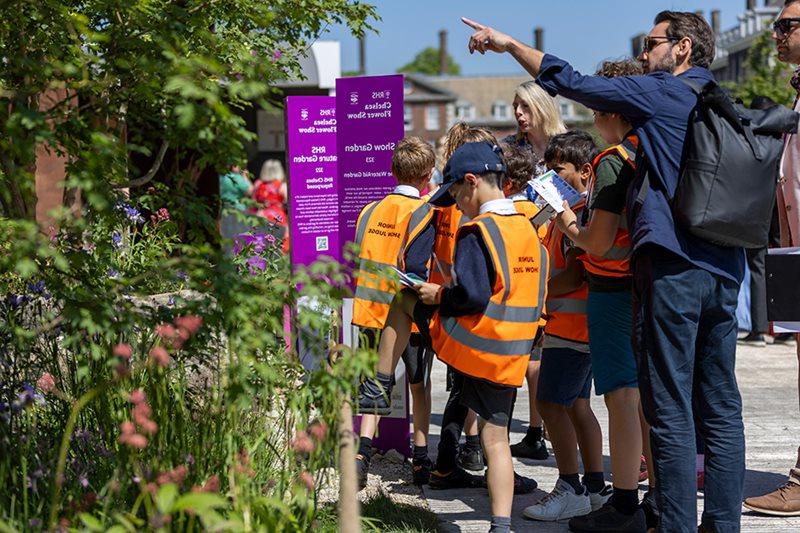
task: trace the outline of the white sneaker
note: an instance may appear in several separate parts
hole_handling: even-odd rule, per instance
[[[524,510],[523,515],[527,518],[542,521],[557,521],[585,515],[591,512],[592,508],[588,491],[584,488],[583,494],[577,494],[569,483],[559,479],[552,492],[543,497],[540,501]]]
[[[609,500],[613,493],[613,487],[610,485],[606,485],[600,492],[596,493],[589,493],[592,512],[602,507]]]

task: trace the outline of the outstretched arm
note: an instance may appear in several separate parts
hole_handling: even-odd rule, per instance
[[[663,98],[664,80],[667,75],[663,73],[658,76],[632,76],[613,78],[583,75],[576,71],[567,63],[553,56],[532,48],[505,34],[485,25],[463,17],[463,22],[474,30],[469,40],[469,49],[472,54],[476,51],[484,55],[487,50],[498,53],[510,53],[521,66],[534,77],[541,86],[553,96],[558,94],[576,101],[594,110],[622,114],[636,126],[640,122],[652,116]]]

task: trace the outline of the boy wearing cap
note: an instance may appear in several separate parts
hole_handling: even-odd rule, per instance
[[[502,190],[505,168],[498,149],[487,143],[466,143],[455,151],[445,167],[444,183],[429,202],[438,206],[457,205],[471,220],[459,229],[456,242],[453,287],[445,287],[430,283],[419,283],[414,292],[406,291],[393,301],[380,343],[378,370],[385,376],[390,376],[405,344],[412,319],[441,360],[455,369],[460,374],[453,387],[461,387],[461,405],[475,411],[481,418],[481,439],[489,466],[487,477],[491,501],[493,533],[510,531],[510,516],[514,489],[513,470],[506,425],[516,389],[523,383],[546,292],[547,256],[530,221],[516,210],[512,200],[506,199]],[[383,395],[366,398],[362,394],[359,404],[388,404],[388,397]],[[390,380],[382,384],[388,393],[391,386]]]

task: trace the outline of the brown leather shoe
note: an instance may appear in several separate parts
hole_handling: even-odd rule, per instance
[[[779,516],[800,516],[800,485],[788,481],[787,483],[772,492],[762,496],[749,498],[744,501],[744,507],[756,512],[768,515]]]

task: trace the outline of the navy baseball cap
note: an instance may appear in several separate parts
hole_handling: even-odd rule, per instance
[[[463,145],[456,149],[448,161],[443,171],[444,178],[441,186],[430,199],[429,203],[438,207],[447,207],[454,204],[455,200],[449,192],[450,187],[455,183],[464,179],[466,173],[479,174],[490,172],[506,172],[506,168],[501,155],[501,150],[498,146],[483,142],[471,142]]]

